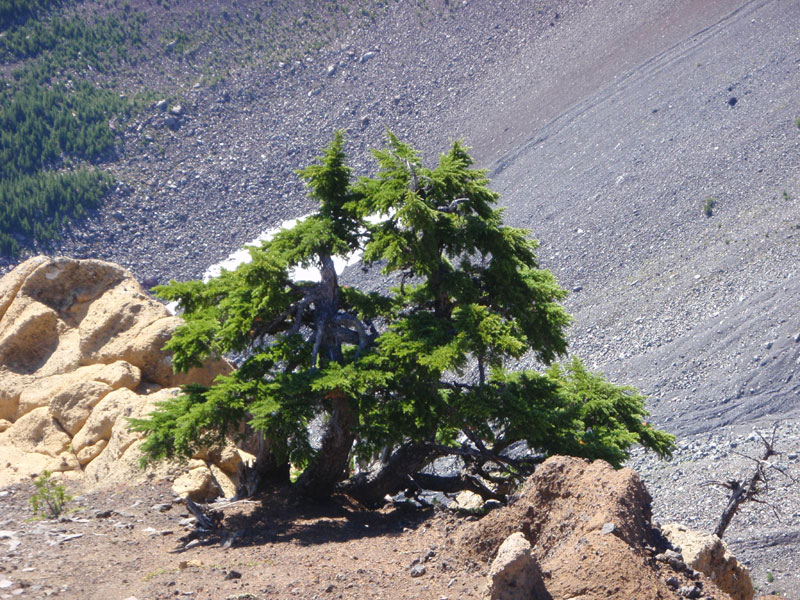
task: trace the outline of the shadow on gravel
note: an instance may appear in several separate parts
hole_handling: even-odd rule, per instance
[[[281,543],[294,543],[306,546],[336,542],[340,543],[356,539],[401,535],[405,529],[415,529],[433,515],[433,509],[416,507],[409,505],[396,505],[377,510],[366,509],[346,496],[338,495],[324,502],[315,502],[293,497],[289,491],[267,492],[258,500],[235,505],[223,510],[224,514],[221,525],[213,529],[196,529],[179,539],[181,544],[172,551],[181,552],[197,545],[205,546],[242,547]],[[208,505],[209,510],[214,511],[213,505]]]

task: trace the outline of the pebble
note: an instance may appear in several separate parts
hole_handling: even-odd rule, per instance
[[[612,534],[616,532],[618,528],[615,524],[611,522],[608,522],[603,525],[601,530],[601,534],[607,535],[608,534]]]
[[[421,564],[416,564],[411,567],[410,571],[411,577],[419,577],[424,576],[427,570],[425,566]]]

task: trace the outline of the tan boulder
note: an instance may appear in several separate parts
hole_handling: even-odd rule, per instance
[[[128,417],[142,401],[141,397],[129,389],[123,388],[110,392],[97,404],[84,425],[74,436],[72,442],[75,452],[79,452],[88,446],[96,445],[99,441],[104,440],[108,441],[111,437],[113,428],[121,415]],[[120,422],[120,428],[125,429],[125,422]]]
[[[237,474],[227,472],[215,464],[211,463],[208,466],[216,484],[220,491],[221,496],[225,498],[232,498],[236,496],[239,480]]]
[[[189,470],[175,479],[171,490],[176,494],[184,498],[188,497],[193,500],[198,501],[203,501],[216,497],[220,491],[214,479],[212,472],[204,462],[199,460],[192,460],[189,465]]]
[[[54,458],[50,456],[36,452],[29,452],[20,449],[3,439],[3,434],[0,434],[0,489],[20,481],[29,481],[49,467]]]
[[[34,377],[29,375],[19,375],[10,371],[3,366],[0,366],[0,419],[15,420],[18,414],[18,408],[20,395],[35,381]]]
[[[69,435],[64,432],[50,413],[48,407],[41,407],[34,410],[22,417],[12,424],[0,439],[9,442],[23,452],[43,454],[55,458],[68,448],[71,440]]]
[[[94,439],[94,435],[108,435],[108,442],[98,455],[85,466],[84,471],[87,482],[93,485],[101,485],[120,482],[134,476],[145,477],[148,473],[140,468],[139,461],[141,455],[139,448],[142,440],[141,435],[128,429],[128,418],[142,417],[151,412],[157,402],[165,400],[177,393],[178,389],[163,389],[142,397],[122,390],[110,394],[106,405],[102,406],[97,421],[86,422],[90,429],[80,432],[77,437],[79,442],[88,444]],[[149,474],[170,472],[175,466],[159,465],[155,470],[151,470]],[[105,421],[114,419],[109,433]],[[87,447],[82,445],[81,450]]]
[[[550,600],[553,598],[547,592],[537,563],[531,554],[531,544],[520,531],[508,537],[501,545],[496,556],[491,565],[488,576],[488,599],[493,600]]]
[[[90,415],[93,407],[97,405],[103,397],[112,390],[107,384],[96,381],[85,381],[83,382],[76,382],[64,389],[59,390],[50,401],[50,413],[66,432],[71,436],[78,432]]]
[[[478,494],[468,490],[464,490],[457,494],[450,506],[452,508],[473,512],[478,511],[483,507],[484,499]]]
[[[678,523],[670,523],[662,527],[662,534],[674,544],[680,546],[684,560],[692,568],[705,574],[721,589],[727,593],[735,600],[752,600],[755,592],[747,567],[739,562],[729,551],[725,543],[715,535],[690,529]]]
[[[81,466],[85,465],[95,459],[106,447],[108,443],[108,439],[100,439],[89,445],[85,445],[79,450],[75,449],[77,458]]]
[[[16,297],[19,290],[30,274],[42,264],[50,260],[50,259],[44,256],[38,256],[30,259],[19,265],[9,273],[0,279],[0,320],[2,320],[8,308]]]
[[[29,303],[10,307],[0,325],[0,362],[7,370],[21,374],[29,374],[44,368],[58,347],[59,337],[59,323],[58,314],[47,306],[36,303]]]
[[[252,459],[252,455],[230,444],[220,448],[208,449],[204,449],[196,453],[193,458],[203,460],[208,463],[214,464],[227,474],[234,475],[239,472],[239,467],[244,460]]]
[[[127,270],[104,261],[35,257],[24,262],[0,280],[0,467],[0,486],[20,480],[46,469],[84,475],[87,484],[96,485],[174,472],[175,465],[142,471],[138,470],[140,435],[128,431],[128,418],[145,416],[157,402],[177,392],[174,386],[192,382],[209,385],[218,374],[230,372],[231,366],[222,359],[213,360],[200,369],[177,375],[172,372],[171,356],[162,349],[182,320],[170,314],[163,305],[148,296]],[[233,481],[241,459],[234,451],[216,457],[220,480]]]

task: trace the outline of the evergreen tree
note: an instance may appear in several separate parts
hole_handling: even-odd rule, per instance
[[[576,358],[562,367],[553,362],[566,355],[565,330],[571,319],[559,303],[567,295],[550,272],[539,268],[528,231],[505,226],[485,173],[474,168],[465,147],[456,141],[434,169],[425,167],[416,151],[389,133],[387,148],[376,152],[378,175],[353,182],[345,160],[342,135],[338,133],[314,165],[300,171],[320,211],[250,251],[252,261],[207,282],[173,282],[155,289],[159,297],[180,302],[186,321],[168,344],[176,369],[185,370],[212,356],[234,352],[247,357],[231,375],[219,377],[211,387],[187,386],[181,396],[163,403],[150,417],[133,421],[133,427],[149,435],[143,447],[145,461],[191,454],[244,430],[263,437],[262,471],[287,477],[289,462],[303,470],[295,485],[302,494],[324,498],[338,488],[371,505],[409,485],[448,491],[471,489],[487,497],[502,498],[500,484],[525,475],[550,452],[606,459],[618,467],[637,442],[663,456],[670,455],[674,439],[645,422],[644,397],[629,388],[617,386],[586,370]],[[332,259],[362,250],[365,268],[378,269],[397,285],[388,292],[369,292],[341,285]],[[422,472],[436,457],[461,456],[465,471],[451,477],[436,477]],[[510,373],[506,364],[532,354],[547,370]],[[313,266],[320,271],[319,281],[294,281],[292,269]],[[309,439],[309,424],[316,419],[324,422],[324,435],[315,448]],[[522,442],[538,454],[512,452]],[[354,474],[356,463],[370,466]]]

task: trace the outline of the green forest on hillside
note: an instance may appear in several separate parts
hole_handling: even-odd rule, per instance
[[[235,68],[297,60],[338,39],[342,32],[372,25],[390,7],[390,0],[307,0],[302,3],[265,4],[258,2],[198,4],[180,0],[106,0],[102,2],[81,2],[77,0],[0,0],[0,255],[13,258],[34,239],[40,243],[58,238],[62,226],[99,206],[116,183],[106,167],[119,158],[119,138],[110,123],[124,124],[151,105],[154,97],[180,97],[183,88],[198,82],[211,86],[224,79]],[[131,80],[132,66],[160,76],[160,89],[147,89]]]
[[[87,210],[98,206],[113,183],[113,177],[94,166],[114,156],[115,135],[109,123],[115,117],[129,117],[137,102],[125,98],[113,90],[94,83],[81,73],[102,72],[130,59],[128,50],[142,45],[140,26],[143,18],[135,13],[104,17],[88,23],[77,17],[47,12],[65,3],[58,1],[15,1],[0,3],[0,21],[4,28],[0,41],[0,61],[11,68],[10,77],[4,74],[0,82],[0,226],[0,253],[13,256],[19,252],[21,240],[32,237],[41,242],[56,238],[62,226],[72,219],[84,216]]]

